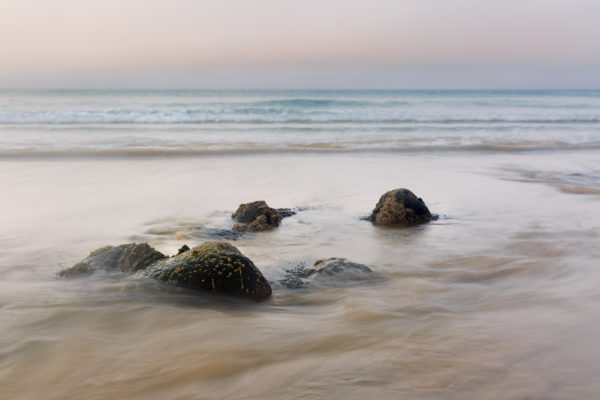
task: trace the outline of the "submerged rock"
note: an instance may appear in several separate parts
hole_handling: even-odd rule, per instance
[[[303,261],[297,265],[292,268],[286,269],[285,274],[283,278],[278,282],[289,289],[297,289],[305,287],[308,283],[304,280],[307,276],[315,270],[312,268],[306,268],[305,262]]]
[[[436,218],[432,215],[422,199],[418,197],[408,189],[400,188],[385,193],[381,197],[375,208],[367,219],[377,225],[386,225],[409,226],[428,222]]]
[[[379,275],[375,274],[370,268],[362,264],[351,262],[344,258],[332,257],[325,259],[321,259],[315,262],[313,268],[306,268],[303,263],[294,268],[287,270],[284,278],[279,282],[288,288],[295,289],[305,287],[311,284],[319,286],[335,286],[347,284],[351,282],[378,279]]]
[[[315,262],[313,271],[308,274],[308,277],[316,278],[320,276],[327,276],[347,280],[360,280],[371,277],[373,271],[365,265],[357,263],[351,262],[344,258],[331,257],[326,259],[321,259]]]
[[[197,237],[204,237],[208,239],[219,240],[225,239],[226,240],[237,240],[243,237],[243,233],[232,229],[227,229],[204,227],[196,227],[194,231],[193,230],[193,235]]]
[[[279,208],[275,210],[284,218],[292,216],[296,214],[296,212],[294,209],[286,208]],[[302,210],[298,208],[297,208],[296,210]]]
[[[138,274],[172,284],[192,289],[207,291],[216,294],[222,294],[249,298],[256,301],[268,298],[271,294],[271,287],[257,267],[235,247],[225,242],[208,242],[177,255],[157,262]]]
[[[92,274],[98,270],[102,270],[129,273],[133,273],[146,267],[156,261],[167,257],[156,250],[146,243],[137,244],[133,243],[116,246],[107,246],[93,251],[87,258],[71,267],[61,271],[57,274],[62,277],[74,277]]]
[[[241,204],[236,211],[232,214],[232,218],[239,222],[233,225],[233,230],[242,232],[249,231],[261,231],[271,229],[279,225],[283,217],[287,217],[295,214],[295,211],[288,209],[275,209],[268,206],[265,201],[256,201],[251,203]]]

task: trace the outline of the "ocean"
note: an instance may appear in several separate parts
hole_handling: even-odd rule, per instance
[[[600,391],[597,339],[600,334],[600,268],[600,91],[38,91],[1,91],[0,98],[0,399],[335,399],[470,399],[542,399],[595,398]],[[272,206],[300,209],[272,231],[249,233],[230,242],[248,256],[272,283],[273,297],[260,304],[196,293],[141,280],[92,277],[72,280],[60,279],[55,273],[76,263],[101,246],[145,241],[165,254],[215,239],[215,230],[232,228],[231,214],[239,204],[262,199]],[[287,288],[280,283],[287,270],[326,257],[342,257],[368,266],[382,278],[372,282],[344,282],[328,287]],[[383,193],[402,186],[415,192],[440,219],[410,228],[381,228],[363,220]]]

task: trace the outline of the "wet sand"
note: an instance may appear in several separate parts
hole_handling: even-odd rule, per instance
[[[396,398],[433,399],[543,399],[592,398],[600,391],[597,340],[599,332],[600,297],[597,293],[600,223],[596,150],[567,152],[491,153],[486,152],[409,154],[359,152],[355,154],[285,154],[49,160],[1,160],[0,175],[4,194],[0,199],[0,398],[15,399],[220,399]],[[265,199],[271,206],[306,208],[273,231],[246,235],[233,243],[275,284],[272,299],[258,304],[207,295],[199,295],[145,281],[107,280],[100,276],[74,281],[58,280],[54,273],[83,259],[91,250],[109,244],[145,241],[171,255],[184,243],[191,246],[211,239],[201,227],[229,229],[230,213],[242,202]],[[333,255],[366,264],[385,279],[380,281],[329,288],[286,289],[277,283],[288,267]],[[370,212],[383,191],[406,186],[423,198],[440,219],[427,225],[406,229],[381,229],[359,219]],[[588,189],[574,192],[557,187],[557,178]]]

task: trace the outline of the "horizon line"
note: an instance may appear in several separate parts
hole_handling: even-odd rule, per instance
[[[330,91],[420,91],[435,91],[439,92],[460,91],[469,91],[473,92],[478,91],[484,92],[485,91],[600,91],[600,87],[596,88],[575,88],[571,87],[557,88],[545,88],[541,87],[535,88],[457,88],[357,88],[200,88],[156,88],[150,87],[144,88],[136,87],[126,88],[128,87],[96,88],[92,87],[84,88],[71,88],[65,87],[43,88],[20,88],[0,87],[0,91],[36,91],[40,92],[47,91],[321,91],[325,92]]]

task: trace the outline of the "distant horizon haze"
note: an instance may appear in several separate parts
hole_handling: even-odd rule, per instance
[[[450,2],[399,0],[322,0],[290,1],[260,0],[252,1],[133,0],[126,2],[111,0],[58,0],[51,2],[36,0],[4,0],[0,10],[0,87],[32,89],[74,88],[223,89],[318,89],[458,89],[534,89],[583,89],[600,87],[600,54],[597,50],[600,36],[600,2],[589,0],[509,0],[501,2],[487,0],[457,0]]]

